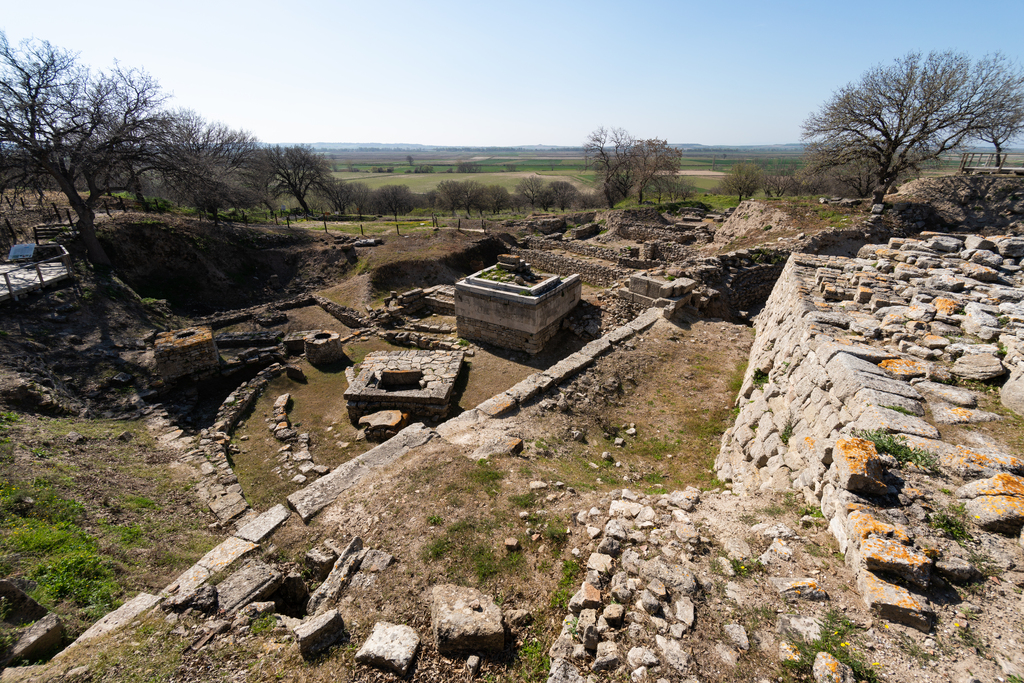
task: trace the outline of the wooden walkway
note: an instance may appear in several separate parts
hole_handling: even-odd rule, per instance
[[[21,264],[5,263],[0,263],[0,302],[12,299],[16,300],[30,292],[72,278],[69,266],[69,258],[66,252],[62,256],[36,263]]]
[[[996,153],[964,153],[958,170],[958,174],[977,175],[1011,175],[1024,176],[1024,154],[1016,153],[1003,153],[997,158]]]

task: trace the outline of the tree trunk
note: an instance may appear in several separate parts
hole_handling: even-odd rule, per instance
[[[79,218],[78,225],[78,230],[86,246],[88,258],[93,265],[112,266],[112,263],[98,240],[94,222],[95,214],[92,208],[83,202],[73,202],[73,206]]]

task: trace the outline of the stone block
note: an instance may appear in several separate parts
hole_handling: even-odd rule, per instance
[[[490,597],[472,588],[446,584],[433,587],[431,613],[432,629],[436,650],[443,655],[464,652],[500,652],[504,647],[504,633],[501,611]]]
[[[16,663],[23,660],[37,660],[43,658],[59,646],[64,634],[64,626],[56,614],[50,613],[37,621],[24,631],[14,646],[7,654],[5,663]]]
[[[243,567],[220,583],[217,587],[219,609],[227,614],[232,615],[246,605],[252,602],[264,600],[280,587],[284,580],[283,574],[270,566],[258,561],[249,561]]]
[[[359,570],[362,559],[361,553],[363,546],[362,538],[356,536],[338,556],[327,577],[310,597],[307,606],[307,614],[315,614],[324,610],[329,603],[336,599],[353,574]]]
[[[255,551],[259,547],[256,543],[236,537],[230,537],[204,555],[196,564],[206,569],[211,573],[215,573],[223,571],[236,561]]]
[[[696,589],[696,583],[692,572],[681,564],[674,562],[663,557],[656,557],[643,563],[640,568],[640,574],[642,578],[648,581],[656,579],[662,582],[674,597],[694,593]]]
[[[833,449],[833,465],[836,469],[839,486],[848,491],[861,492],[875,495],[887,492],[887,486],[883,480],[883,468],[873,443],[864,439],[853,437],[838,440]]]
[[[886,572],[895,574],[908,581],[924,588],[929,587],[931,576],[932,560],[927,556],[913,547],[886,538],[867,538],[860,543],[859,556],[866,569],[875,573]]]
[[[160,602],[161,597],[144,593],[140,593],[117,609],[102,617],[87,630],[70,646],[58,654],[58,658],[68,652],[71,648],[89,640],[105,635],[130,623],[140,615],[153,607]]]
[[[397,625],[386,622],[377,622],[369,637],[355,655],[356,662],[362,664],[389,670],[402,677],[406,675],[418,648],[420,640],[418,635],[414,629],[405,625]]]
[[[3,622],[15,626],[36,621],[47,615],[47,610],[23,591],[13,582],[4,578],[0,583],[0,599],[4,604]]]
[[[832,655],[823,651],[819,651],[815,657],[812,667],[812,672],[815,683],[856,683],[856,679],[852,668],[840,662]]]
[[[965,379],[983,381],[999,377],[1006,373],[1006,368],[997,356],[989,354],[967,354],[957,359],[950,371],[955,375]]]
[[[913,435],[930,439],[940,439],[939,430],[923,419],[915,416],[907,415],[891,409],[877,406],[868,406],[851,426],[853,430],[875,431],[879,430],[891,433]]]
[[[344,621],[342,616],[337,610],[332,609],[304,621],[294,629],[294,634],[302,656],[308,658],[316,655],[333,645],[344,635]]]
[[[287,520],[291,513],[284,505],[278,504],[246,524],[235,533],[235,537],[254,543],[260,543],[270,536],[279,526]]]
[[[979,447],[968,448],[967,446],[958,445],[943,453],[940,457],[940,465],[945,469],[959,476],[969,479],[975,479],[981,477],[990,477],[1001,472],[1024,475],[1024,460],[1013,455],[999,452],[989,448]]]
[[[926,599],[915,595],[905,588],[886,582],[868,570],[859,571],[857,588],[866,606],[881,618],[915,628],[924,632],[930,631],[935,615]]]
[[[571,598],[568,606],[570,611],[576,614],[580,613],[583,609],[598,609],[602,606],[601,591],[597,588],[588,582],[584,582],[581,586],[580,590]]]

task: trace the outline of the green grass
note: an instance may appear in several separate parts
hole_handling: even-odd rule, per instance
[[[559,612],[564,612],[568,607],[569,601],[575,593],[577,589],[576,585],[582,569],[578,562],[574,560],[563,560],[561,570],[561,576],[550,600],[550,604],[553,609]]]
[[[526,683],[542,683],[547,680],[550,667],[550,660],[547,653],[547,649],[539,638],[531,634],[524,641],[517,651],[515,660],[516,680]]]
[[[503,478],[503,473],[493,468],[488,460],[481,459],[477,464],[475,469],[470,470],[468,474],[470,479],[484,490],[488,495],[492,497],[496,495],[500,489],[500,483]]]
[[[467,519],[449,525],[444,534],[425,546],[421,557],[426,561],[446,561],[448,572],[455,576],[462,576],[469,570],[478,582],[484,582],[496,576],[516,571],[523,563],[523,554],[519,552],[503,554],[496,553],[490,544],[492,532],[496,525],[491,520]]]
[[[937,457],[934,453],[921,449],[912,448],[906,444],[906,438],[901,435],[893,435],[883,430],[873,430],[869,431],[859,430],[854,435],[872,442],[878,451],[892,456],[901,464],[909,462],[924,469],[934,472],[939,470]]]
[[[967,514],[965,504],[959,503],[947,506],[944,510],[933,513],[929,521],[929,526],[943,531],[959,543],[971,540],[972,536],[967,525]]]
[[[854,637],[858,631],[858,627],[836,610],[829,609],[822,620],[822,626],[819,638],[809,643],[799,640],[793,643],[799,658],[793,661],[783,661],[783,667],[789,672],[798,676],[805,680],[810,676],[815,657],[820,652],[826,652],[853,669],[856,680],[877,683],[880,679],[872,666],[865,661],[855,648]]]

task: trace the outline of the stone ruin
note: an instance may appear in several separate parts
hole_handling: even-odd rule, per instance
[[[207,327],[193,327],[160,333],[155,339],[154,355],[157,372],[166,383],[187,376],[199,379],[213,375],[219,370],[220,358],[211,328]]]
[[[372,352],[365,357],[359,375],[350,379],[349,387],[344,393],[350,418],[355,423],[359,423],[361,418],[385,411],[398,411],[402,414],[431,419],[442,419],[447,416],[454,384],[461,370],[464,355],[463,351],[422,350]],[[391,425],[396,432],[407,418],[400,418]]]
[[[334,363],[345,357],[343,345],[347,338],[343,339],[339,333],[329,330],[323,330],[308,334],[304,339],[304,349],[307,361],[314,366]]]
[[[617,290],[616,295],[620,298],[630,303],[648,308],[652,307],[664,309],[665,318],[671,318],[685,306],[690,305],[693,290],[698,286],[696,281],[686,277],[668,278],[640,273],[631,276],[627,287]]]
[[[563,319],[581,301],[582,281],[577,273],[564,278],[557,276],[539,277],[517,256],[501,255],[496,266],[480,271],[457,282],[455,286],[455,311],[459,337],[489,343],[505,348],[537,354],[559,330]]]

